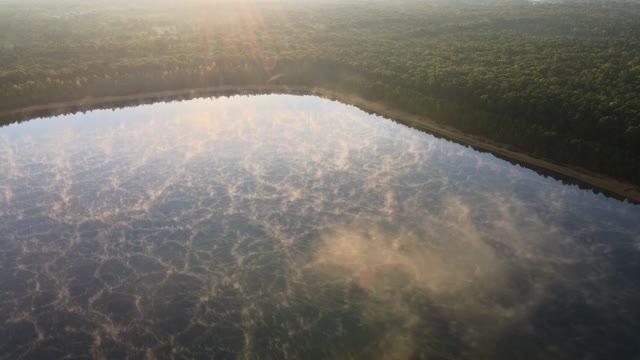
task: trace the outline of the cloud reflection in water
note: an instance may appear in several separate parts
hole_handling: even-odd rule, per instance
[[[2,356],[32,358],[82,354],[105,358],[144,357],[338,358],[532,358],[629,357],[640,353],[637,340],[640,318],[637,274],[640,269],[640,208],[559,183],[503,161],[365,113],[353,107],[313,97],[272,95],[199,100],[73,115],[10,126],[0,130],[0,312]]]

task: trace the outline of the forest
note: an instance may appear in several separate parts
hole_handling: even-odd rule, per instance
[[[381,2],[281,2],[113,2],[41,2],[0,3],[0,114],[30,106],[95,97],[228,85],[279,84],[321,87],[383,103],[504,144],[527,153],[640,184],[640,4],[627,2],[565,3],[504,2],[487,5],[468,3],[453,4],[411,1]],[[8,116],[0,122],[6,124],[13,120]]]

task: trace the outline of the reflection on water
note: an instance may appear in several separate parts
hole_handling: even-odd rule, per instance
[[[0,358],[96,357],[101,358],[360,358],[364,359],[557,358],[634,358],[640,355],[640,207],[595,195],[459,145],[444,141],[339,103],[312,97],[268,95],[197,100],[36,120],[0,130]]]

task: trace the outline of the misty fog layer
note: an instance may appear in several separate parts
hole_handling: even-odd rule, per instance
[[[571,358],[637,354],[639,329],[640,207],[600,196],[465,147],[417,131],[340,103],[313,97],[265,95],[187,101],[42,119],[0,130],[0,353],[30,358],[63,356],[189,358],[336,358],[391,359],[420,358]]]

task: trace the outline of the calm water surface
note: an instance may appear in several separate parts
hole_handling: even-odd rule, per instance
[[[582,190],[471,149],[417,131],[339,103],[313,97],[266,95],[197,100],[42,119],[0,129],[0,358],[207,359],[245,358],[250,359],[637,359],[640,355],[640,207]]]

